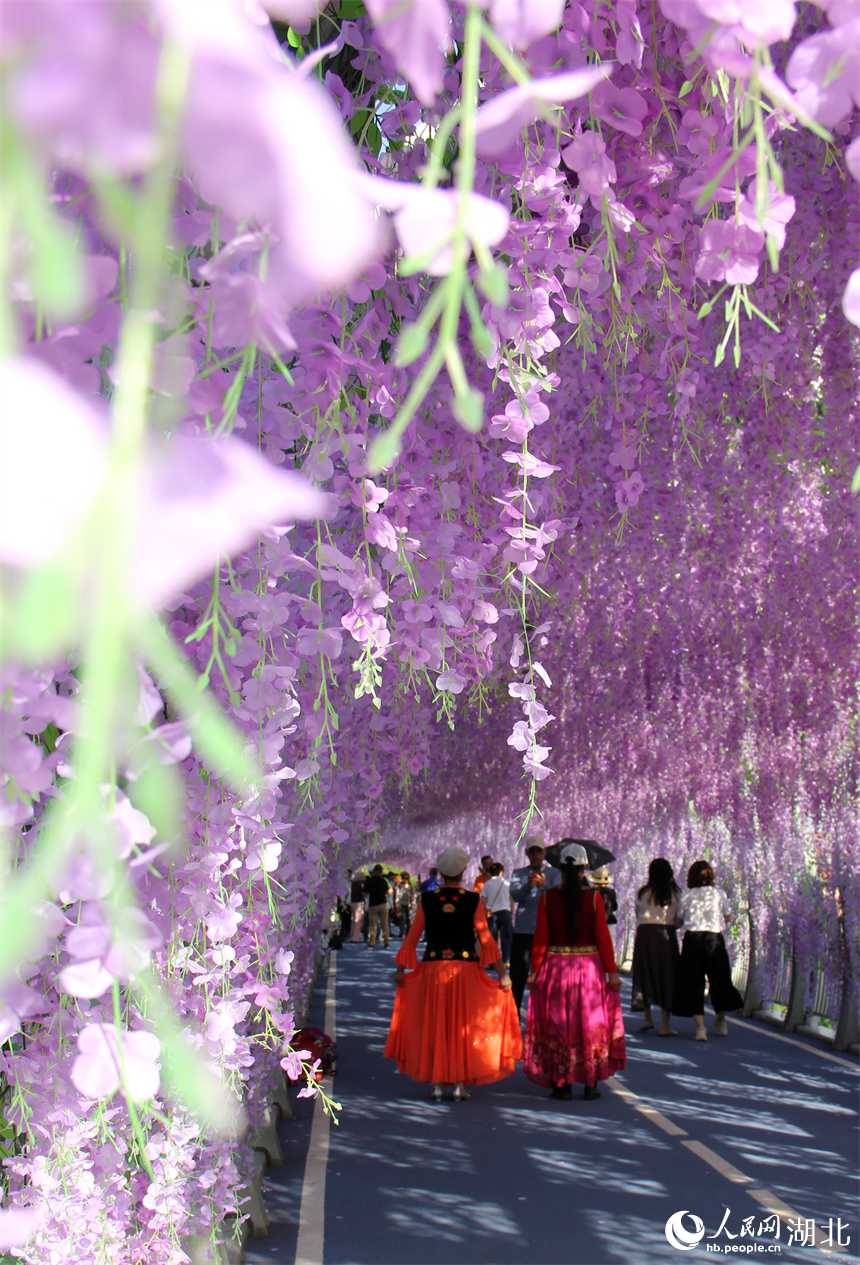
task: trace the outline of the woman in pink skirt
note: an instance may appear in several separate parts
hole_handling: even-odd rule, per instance
[[[552,1086],[552,1098],[571,1100],[573,1083],[584,1083],[586,1100],[601,1097],[596,1084],[626,1067],[626,1054],[623,1019],[620,1004],[620,984],[601,894],[585,886],[582,879],[589,860],[581,844],[569,844],[560,852],[563,885],[541,895],[532,950],[532,965],[525,1040],[525,1072],[529,1079],[539,1085]]]

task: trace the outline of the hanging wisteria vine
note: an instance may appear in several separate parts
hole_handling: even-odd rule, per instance
[[[279,1067],[303,1074],[290,1044],[348,865],[382,854],[417,867],[445,842],[491,841],[510,860],[527,826],[604,838],[619,856],[618,885],[636,886],[655,853],[682,865],[706,851],[754,925],[765,965],[791,943],[803,961],[858,978],[858,336],[860,321],[860,5],[854,0],[658,0],[331,0],[210,0],[206,7],[167,0],[5,0],[2,10],[0,554],[4,623],[0,687],[3,1194],[0,1249],[28,1262],[184,1263],[237,1212],[250,1161],[246,1130],[259,1122]]]

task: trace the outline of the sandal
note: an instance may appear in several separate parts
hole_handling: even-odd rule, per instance
[[[431,1096],[433,1101],[439,1103],[443,1101],[444,1092],[444,1088],[442,1084],[435,1084]]]
[[[468,1100],[470,1096],[466,1091],[462,1083],[457,1083],[453,1089],[452,1098],[454,1102],[462,1102]]]

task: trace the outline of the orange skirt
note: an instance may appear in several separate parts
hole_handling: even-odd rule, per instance
[[[422,962],[396,990],[394,1008],[384,1055],[396,1061],[399,1071],[420,1082],[479,1084],[493,1082],[512,1074],[523,1052],[520,1024],[512,992],[506,992],[475,962]]]

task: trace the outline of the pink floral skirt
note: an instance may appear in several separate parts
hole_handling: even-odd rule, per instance
[[[599,954],[559,954],[548,952],[529,994],[524,1051],[524,1070],[530,1081],[543,1086],[558,1086],[570,1083],[592,1084],[607,1079],[626,1065],[625,1035],[619,993],[606,985],[604,968]]]

